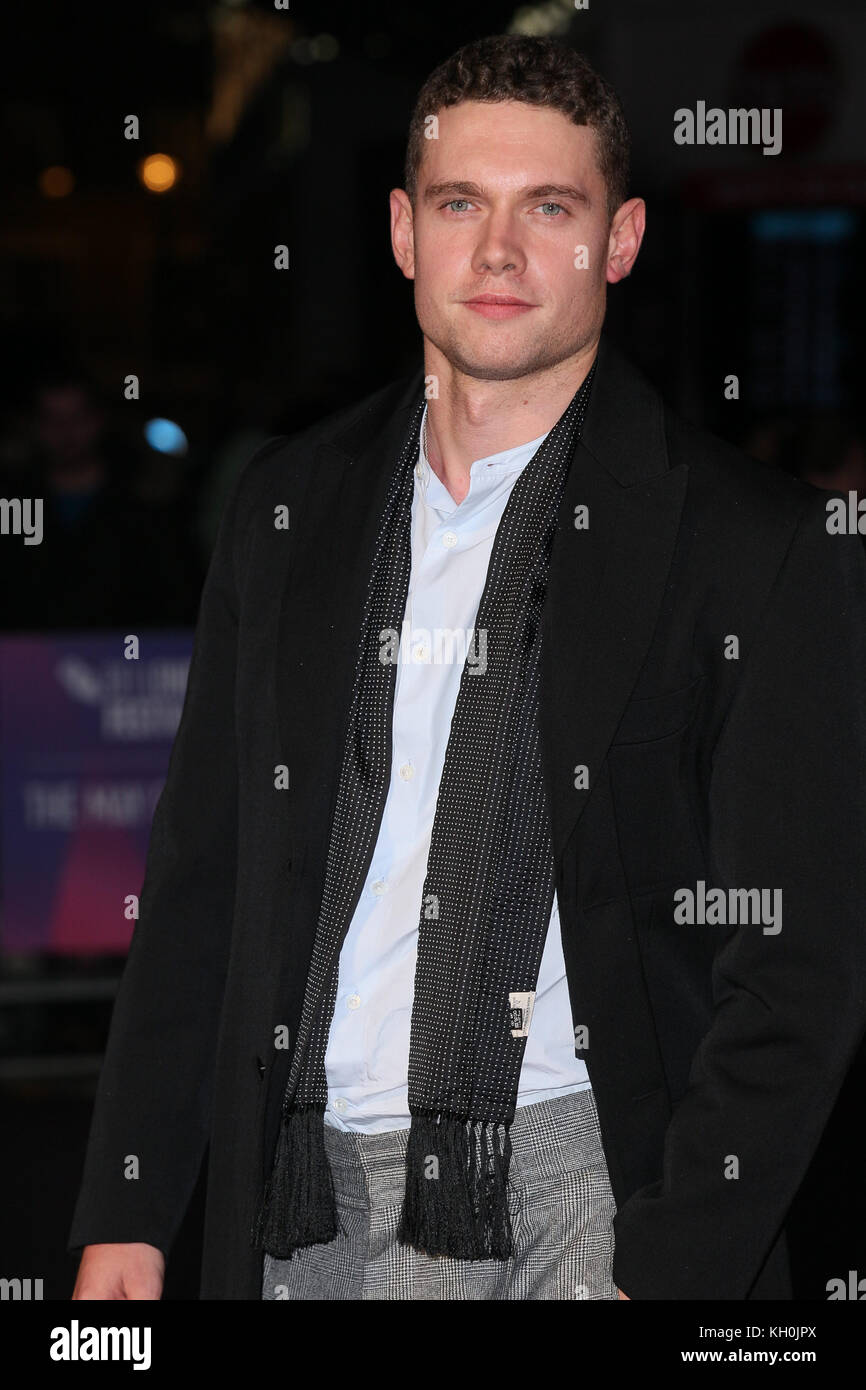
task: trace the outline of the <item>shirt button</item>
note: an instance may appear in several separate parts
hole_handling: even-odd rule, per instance
[[[405,781],[410,781],[414,774],[414,768],[411,763],[407,762],[400,766],[399,771],[400,777]]]
[[[377,896],[381,896],[386,892],[387,886],[385,880],[376,880],[371,886],[371,892]]]
[[[334,1110],[341,1114],[346,1111],[348,1103],[345,1099],[340,1097],[334,1100],[333,1105]]]
[[[423,480],[423,467],[420,462],[416,465],[415,472],[419,480]]]
[[[449,530],[444,533],[442,537],[442,544],[448,548],[454,547],[458,542],[458,538],[455,532]]]
[[[424,644],[419,644],[414,650],[414,656],[416,661],[423,662],[427,661],[428,649]]]
[[[360,996],[356,994],[352,994],[347,999],[347,1007],[352,1010],[356,1009],[360,1006],[361,1002]]]

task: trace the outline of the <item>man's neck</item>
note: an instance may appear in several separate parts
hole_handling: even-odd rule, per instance
[[[425,344],[425,376],[438,376],[439,395],[427,401],[426,450],[430,467],[459,505],[469,492],[471,463],[529,442],[548,432],[562,415],[588,373],[597,353],[598,339],[576,355],[543,372],[510,380],[494,381],[469,377],[456,370],[436,352],[432,362],[430,347]]]

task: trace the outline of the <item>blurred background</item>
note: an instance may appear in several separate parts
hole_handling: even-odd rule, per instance
[[[5,7],[0,142],[5,210],[0,229],[0,499],[43,497],[52,546],[27,544],[33,519],[0,538],[0,1180],[5,1197],[0,1276],[43,1278],[45,1298],[68,1298],[75,1266],[65,1247],[111,1006],[133,925],[129,884],[141,886],[150,823],[181,709],[201,586],[226,492],[256,446],[272,434],[291,433],[366,394],[422,360],[411,290],[390,255],[388,190],[401,184],[408,119],[418,87],[436,64],[470,38],[505,31],[565,35],[615,84],[635,140],[632,191],[649,201],[648,232],[633,276],[609,294],[611,332],[683,415],[816,486],[866,494],[863,404],[866,210],[866,12],[860,0],[789,3],[638,0],[418,5],[318,0],[150,0],[144,7],[51,4]],[[860,1052],[792,1215],[792,1249],[797,1297],[824,1300],[827,1280],[866,1266],[866,1199],[856,1173],[866,1061]],[[706,106],[783,108],[783,151],[771,157],[752,147],[677,145],[673,111]],[[201,1183],[169,1266],[166,1298],[196,1298],[202,1203]],[[277,245],[289,248],[289,268],[274,268]]]

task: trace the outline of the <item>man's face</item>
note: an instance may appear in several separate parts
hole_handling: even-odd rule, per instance
[[[596,340],[604,317],[606,283],[628,274],[640,243],[643,204],[637,199],[619,209],[612,228],[607,215],[607,188],[597,165],[595,132],[575,125],[560,112],[519,102],[485,103],[470,101],[438,111],[438,138],[427,141],[418,177],[415,216],[402,189],[391,192],[392,236],[396,261],[414,284],[416,313],[423,333],[458,371],[478,379],[505,380],[541,371],[569,358]],[[527,307],[471,303],[482,295],[517,297]],[[623,245],[635,231],[634,206],[638,205],[636,245]]]

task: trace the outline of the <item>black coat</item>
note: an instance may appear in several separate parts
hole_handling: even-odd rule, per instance
[[[866,1023],[866,801],[866,563],[858,537],[827,534],[824,494],[760,464],[680,420],[604,336],[585,425],[572,462],[553,551],[544,617],[542,723],[564,951],[574,1023],[588,1028],[586,1057],[617,1207],[614,1279],[632,1299],[730,1299],[791,1297],[783,1225]],[[142,1240],[169,1251],[210,1141],[202,1298],[258,1299],[262,1256],[249,1245],[250,1220],[272,1157],[291,1051],[273,1047],[280,1024],[295,1037],[318,909],[367,577],[385,487],[422,381],[422,369],[296,437],[271,439],[246,466],[225,512],[203,594],[183,715],[154,819],[139,917],[115,1009],[70,1244]],[[783,927],[677,924],[673,893],[702,881],[712,887],[783,890]],[[125,1177],[126,1156],[138,1155],[139,1177]],[[588,528],[573,525],[577,506],[588,506]],[[577,766],[588,767],[588,787],[575,788]],[[279,507],[289,507],[288,530],[274,524]],[[289,789],[277,788],[279,765],[289,768]]]

